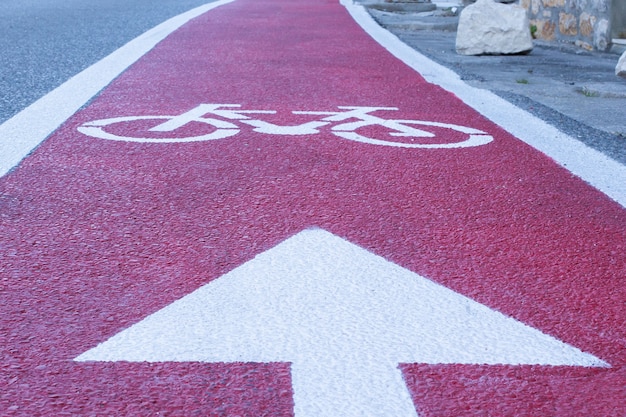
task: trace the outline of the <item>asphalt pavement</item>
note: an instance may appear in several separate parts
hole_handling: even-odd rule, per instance
[[[531,113],[562,131],[626,165],[626,80],[615,75],[615,66],[623,49],[615,47],[609,52],[590,52],[572,45],[534,41],[535,47],[530,53],[518,55],[499,55],[463,56],[455,52],[456,28],[461,7],[452,3],[439,3],[436,11],[409,12],[400,10],[381,10],[375,6],[381,2],[364,0],[360,2],[370,4],[369,11],[376,21],[414,49],[436,62],[453,70],[468,84],[491,91],[519,107]]]
[[[207,2],[207,0],[161,0],[157,2],[146,0],[110,0],[106,1],[56,0],[3,0],[0,7],[0,124],[20,111],[73,76],[153,27],[170,18]]]

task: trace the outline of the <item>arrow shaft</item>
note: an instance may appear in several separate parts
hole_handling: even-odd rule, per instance
[[[295,417],[417,417],[416,411],[400,370],[396,364],[378,362],[374,363],[371,359],[356,364],[324,359],[305,363],[293,363],[291,368],[294,399]]]

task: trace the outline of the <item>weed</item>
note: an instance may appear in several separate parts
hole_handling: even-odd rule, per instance
[[[579,90],[580,92],[580,93],[587,97],[598,97],[601,95],[596,91],[590,90],[590,89],[584,86]]]

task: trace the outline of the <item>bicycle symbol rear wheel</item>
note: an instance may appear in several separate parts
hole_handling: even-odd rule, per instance
[[[106,131],[105,127],[121,123],[125,123],[142,120],[171,120],[177,116],[124,116],[87,122],[77,128],[78,131],[86,135],[96,138],[117,141],[148,143],[171,143],[190,142],[207,141],[225,138],[236,135],[240,130],[238,126],[229,122],[216,119],[204,118],[202,122],[217,128],[210,133],[202,135],[182,137],[169,137],[159,138],[122,136]],[[153,131],[161,131],[154,129],[153,127]]]

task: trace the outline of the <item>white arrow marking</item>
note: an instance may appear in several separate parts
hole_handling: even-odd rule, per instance
[[[76,358],[77,361],[108,361],[291,362],[296,417],[416,416],[416,412],[398,367],[398,363],[529,364],[609,367],[607,363],[388,261],[325,231],[316,229],[304,231],[239,267],[157,312]]]

